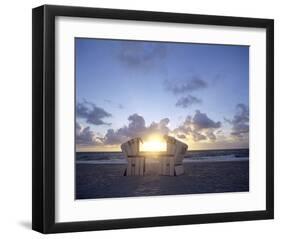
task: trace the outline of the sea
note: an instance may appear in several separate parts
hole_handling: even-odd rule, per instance
[[[207,162],[240,161],[249,160],[249,149],[220,149],[216,150],[192,150],[187,152],[184,158],[183,163],[194,162]],[[76,152],[76,163],[81,164],[126,164],[127,162],[122,152]]]

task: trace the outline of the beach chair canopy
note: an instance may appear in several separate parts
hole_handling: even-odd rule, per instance
[[[126,142],[121,145],[121,149],[124,154],[126,154],[126,156],[137,156],[139,153],[139,145],[141,141],[142,143],[142,139],[139,137],[135,137],[137,138],[134,138]]]

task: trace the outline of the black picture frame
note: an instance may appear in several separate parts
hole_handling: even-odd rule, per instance
[[[264,19],[217,16],[141,11],[76,7],[44,5],[33,9],[32,14],[32,98],[33,118],[32,129],[32,214],[32,229],[44,233],[51,233],[131,228],[206,223],[252,220],[273,219],[274,215],[274,21],[270,19]],[[55,19],[58,16],[128,20],[161,22],[165,23],[180,23],[260,28],[266,29],[266,211],[248,211],[242,212],[171,216],[125,219],[104,220],[96,221],[81,221],[62,223],[55,223],[55,116]]]

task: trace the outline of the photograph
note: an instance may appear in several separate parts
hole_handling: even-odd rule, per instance
[[[75,200],[90,199],[160,196],[217,193],[249,193],[250,150],[249,145],[249,61],[249,45],[237,45],[135,40],[125,39],[110,39],[74,37],[75,105],[75,196]]]

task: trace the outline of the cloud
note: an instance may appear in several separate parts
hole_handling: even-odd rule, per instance
[[[124,109],[125,108],[123,104],[118,103],[114,103],[114,102],[108,99],[104,99],[104,101],[105,103],[113,106],[118,108],[119,109]]]
[[[168,80],[164,81],[164,86],[165,90],[171,92],[175,95],[177,95],[188,94],[185,96],[181,96],[174,105],[178,106],[176,107],[187,108],[193,105],[193,104],[197,104],[202,103],[202,100],[195,96],[189,93],[196,91],[206,88],[208,86],[207,83],[198,76],[195,75],[190,78],[192,79],[184,79],[180,81],[170,81]]]
[[[108,99],[104,99],[104,103],[105,102],[109,104],[113,103],[112,102],[112,101]]]
[[[178,133],[177,138],[182,139],[186,139],[186,136],[183,134],[179,134]]]
[[[249,132],[249,107],[244,104],[237,104],[236,107],[236,112],[233,118],[229,120],[230,119],[225,119],[226,121],[232,125],[232,130],[231,135],[235,137],[241,138],[246,137],[247,139]]]
[[[214,135],[214,131],[210,130],[211,131],[207,131],[206,134],[208,138],[212,141],[215,141],[217,138],[215,134]],[[215,133],[220,134],[218,132]]]
[[[196,141],[200,141],[205,140],[208,138],[203,134],[194,130],[192,132],[193,140]]]
[[[206,113],[202,113],[198,110],[197,110],[192,118],[192,116],[187,116],[185,121],[177,128],[172,131],[177,135],[181,135],[190,136],[195,141],[201,141],[205,140],[214,141],[216,140],[216,130],[220,129],[221,127],[221,122],[219,121],[216,122],[208,117]]]
[[[128,128],[128,135],[130,136],[132,134],[139,133],[143,131],[144,129],[145,131],[145,121],[143,117],[135,113],[135,114],[132,115],[128,117],[129,123],[127,130]]]
[[[137,114],[133,114],[128,117],[129,124],[128,125],[123,127],[116,130],[110,129],[107,132],[105,136],[104,143],[106,144],[113,145],[122,143],[126,141],[131,138],[139,136],[143,132],[144,132],[146,128],[145,125],[145,121],[143,117]]]
[[[77,103],[76,110],[77,117],[80,118],[85,119],[87,123],[95,125],[109,125],[111,124],[106,122],[105,123],[104,118],[106,118],[113,116],[102,108],[100,107],[99,107],[92,103],[85,100],[84,99],[83,103]]]
[[[216,122],[211,119],[206,115],[208,114],[202,113],[198,110],[197,110],[193,118],[193,124],[194,128],[199,130],[202,129],[208,129],[212,128],[214,129],[219,128],[221,127],[221,123],[220,121]]]
[[[182,123],[177,127],[173,129],[168,126],[170,122],[169,118],[164,118],[157,122],[153,122],[147,125],[143,116],[136,113],[129,116],[127,124],[117,129],[108,129],[104,135],[102,136],[93,132],[90,127],[84,127],[80,124],[76,122],[76,141],[77,145],[96,146],[94,145],[113,146],[119,145],[132,138],[138,137],[142,137],[144,140],[151,135],[170,135],[188,142],[200,142],[200,145],[207,145],[211,143],[220,147],[224,144],[224,147],[248,147],[249,117],[249,112],[248,107],[242,104],[238,104],[236,108],[236,112],[231,120],[225,120],[232,125],[231,131],[230,135],[224,133],[222,127],[222,122],[214,120],[204,113],[199,110],[196,110],[193,115],[188,115]]]
[[[107,130],[107,132],[104,139],[104,144],[111,145],[115,145],[120,144],[128,140],[128,135],[127,137],[125,131],[122,130],[122,128],[115,131],[112,129]]]
[[[190,141],[197,142],[204,144],[213,143],[211,144],[226,145],[237,145],[240,143],[243,147],[247,147],[248,143],[247,139],[243,137],[243,140],[238,139],[233,131],[232,138],[222,133],[222,125],[220,121],[216,121],[210,118],[206,113],[196,110],[194,114],[186,117],[184,121],[176,128],[172,129],[168,126],[170,122],[169,118],[164,118],[157,122],[153,122],[147,125],[143,116],[136,113],[129,116],[127,124],[117,129],[108,129],[103,136],[93,133],[89,127],[83,127],[77,123],[76,126],[76,141],[78,145],[89,145],[93,146],[98,145],[108,146],[119,145],[132,138],[141,137],[145,140],[147,138],[151,135],[170,135],[188,142]],[[231,121],[236,123],[245,121],[247,117],[244,115],[245,109],[243,106],[238,106],[238,112]],[[232,127],[236,129],[241,128],[235,126],[236,127]]]
[[[141,137],[145,139],[147,137],[152,134],[164,135],[169,133],[170,129],[168,127],[169,121],[168,117],[161,120],[157,123],[158,122],[153,122],[148,126],[147,127],[143,117],[135,113],[135,114],[129,116],[128,118],[129,124],[118,129],[117,130],[109,129],[106,134],[104,138],[104,142],[105,144],[114,145],[122,143],[132,138],[137,137]]]
[[[80,123],[76,122],[76,144],[81,145],[99,145],[103,143],[102,140],[98,137],[91,131],[89,126],[87,127],[83,127]]]
[[[167,91],[170,91],[176,95],[186,93],[193,92],[202,89],[206,88],[208,86],[207,83],[198,76],[194,76],[190,79],[186,79],[181,81],[174,82],[176,81],[164,81],[164,86]]]
[[[198,104],[202,102],[203,101],[194,96],[190,95],[187,96],[179,98],[175,105],[178,107],[187,108],[194,104]]]
[[[151,67],[157,60],[161,60],[166,54],[166,48],[164,45],[152,43],[144,42],[126,41],[121,44],[120,50],[118,54],[118,57],[123,64],[131,68],[142,68],[146,69]]]
[[[161,119],[159,123],[153,122],[151,124],[147,129],[146,132],[147,135],[151,134],[155,134],[166,135],[170,132],[170,130],[168,126],[168,125],[170,121],[168,118]]]

